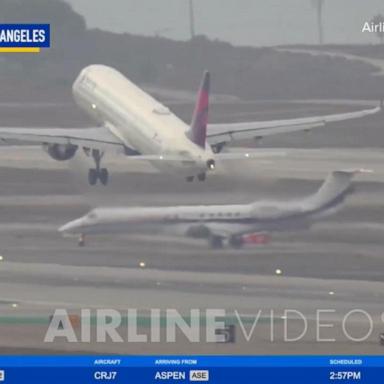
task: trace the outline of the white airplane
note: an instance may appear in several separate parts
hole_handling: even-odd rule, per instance
[[[347,196],[352,192],[351,179],[355,173],[365,170],[357,171],[336,171],[330,174],[316,193],[299,201],[264,201],[241,205],[185,206],[163,207],[132,207],[96,208],[84,216],[74,220],[59,228],[59,232],[65,235],[79,235],[79,245],[83,246],[85,242],[85,235],[92,234],[125,233],[153,234],[157,233],[183,235],[198,238],[207,238],[212,248],[222,248],[224,240],[228,240],[229,245],[235,248],[241,247],[249,235],[263,232],[300,230],[309,228],[314,221],[319,220],[332,214],[341,206]]]
[[[85,128],[26,128],[4,127],[0,128],[0,140],[15,140],[42,144],[45,151],[55,160],[62,161],[71,159],[80,148],[88,156],[92,156],[96,167],[89,169],[88,179],[91,186],[99,181],[104,185],[108,183],[108,170],[102,167],[101,162],[105,151],[110,150],[121,151],[128,156],[128,160],[146,160],[162,171],[181,174],[190,182],[196,177],[201,181],[205,180],[207,171],[214,170],[216,161],[220,159],[232,160],[257,157],[257,152],[239,153],[220,153],[224,146],[237,140],[262,137],[276,134],[310,129],[316,127],[323,126],[327,123],[350,119],[358,118],[379,112],[380,108],[374,108],[348,113],[297,119],[227,124],[207,124],[209,101],[210,75],[205,72],[199,92],[191,125],[189,126],[172,113],[170,109],[160,103],[130,81],[115,69],[102,65],[91,65],[81,71],[73,86],[73,94],[76,101],[100,126]]]

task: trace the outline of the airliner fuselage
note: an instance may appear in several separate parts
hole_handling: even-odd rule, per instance
[[[73,88],[74,97],[79,106],[101,125],[105,125],[114,135],[123,142],[127,149],[134,148],[137,154],[159,156],[151,163],[162,170],[173,172],[176,168],[186,176],[192,176],[205,173],[213,154],[210,147],[202,148],[192,142],[188,136],[189,127],[166,107],[147,94],[120,73],[112,68],[101,65],[92,65],[83,69],[74,83]]]
[[[79,106],[99,123],[95,126],[86,128],[80,127],[65,128],[61,127],[0,127],[0,139],[4,141],[11,140],[26,143],[38,143],[55,161],[68,161],[81,151],[88,157],[93,159],[93,165],[88,170],[88,181],[90,185],[102,184],[107,185],[109,181],[109,172],[102,162],[104,154],[111,151],[125,154],[129,162],[138,161],[149,162],[162,172],[184,177],[190,182],[196,178],[200,181],[205,181],[207,172],[215,169],[215,161],[236,161],[253,159],[264,156],[259,150],[230,152],[222,150],[227,146],[240,141],[257,139],[276,134],[309,130],[313,128],[322,127],[329,123],[360,118],[378,113],[381,109],[380,107],[338,114],[282,120],[208,124],[210,84],[210,73],[205,71],[197,94],[195,106],[190,125],[186,124],[162,104],[146,93],[118,71],[104,65],[90,65],[81,71],[73,85],[74,97]]]

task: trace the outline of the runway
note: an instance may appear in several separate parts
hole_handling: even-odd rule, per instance
[[[220,164],[216,173],[209,176],[207,182],[188,184],[177,178],[159,174],[149,165],[130,162],[122,156],[108,155],[105,163],[111,171],[111,186],[91,188],[85,182],[86,166],[81,158],[66,163],[56,162],[38,147],[24,146],[0,147],[0,310],[0,347],[37,351],[76,352],[81,351],[119,353],[349,353],[383,353],[377,338],[383,330],[384,275],[383,234],[384,151],[377,147],[297,149],[282,145],[274,148],[261,148],[260,153],[266,157],[235,165]],[[299,198],[313,192],[331,170],[353,168],[371,169],[373,173],[357,175],[355,180],[356,192],[338,214],[314,226],[310,231],[272,234],[272,243],[257,247],[248,246],[238,251],[227,249],[218,252],[209,249],[207,243],[184,238],[137,236],[105,236],[89,237],[86,248],[78,248],[75,239],[61,237],[57,231],[59,226],[98,205],[132,205],[223,204],[277,198]],[[137,308],[142,311],[152,308],[175,308],[186,314],[192,308],[223,308],[230,314],[237,310],[250,316],[263,309],[263,322],[251,343],[239,337],[236,344],[190,344],[182,340],[174,344],[91,344],[59,342],[47,345],[43,341],[49,318],[55,308],[66,308],[76,314],[82,308],[111,308],[118,309]],[[285,309],[296,309],[308,318],[310,332],[298,343],[285,343],[279,328],[274,342],[269,341],[267,325],[272,309],[282,321]],[[368,340],[357,343],[345,339],[339,329],[344,315],[353,309],[365,310],[372,316],[374,327]],[[325,315],[325,319],[335,321],[335,343],[315,343],[315,325],[316,309],[333,309],[334,313]],[[367,325],[365,319],[352,320],[351,329],[358,333],[365,332]],[[299,329],[300,322],[294,320],[293,329]]]

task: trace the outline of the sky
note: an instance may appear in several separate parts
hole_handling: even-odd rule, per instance
[[[272,45],[306,43],[311,44],[317,42],[317,27],[314,0],[194,0],[196,33],[230,42],[237,45],[268,46]],[[85,17],[88,27],[120,32],[126,32],[144,35],[159,35],[179,40],[189,38],[188,0],[66,0],[74,9]],[[374,34],[362,33],[364,22],[369,21],[377,13],[384,13],[384,0],[324,0],[324,43],[372,43],[377,41]]]

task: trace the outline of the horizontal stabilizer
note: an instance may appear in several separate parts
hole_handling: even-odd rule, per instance
[[[276,158],[286,157],[287,153],[285,151],[257,150],[256,151],[242,152],[230,152],[215,154],[214,156],[215,160],[228,161],[238,160]],[[160,161],[173,161],[178,162],[187,161],[191,159],[178,155],[133,155],[129,156],[129,160],[162,162]]]
[[[215,154],[215,160],[226,161],[241,160],[265,158],[275,158],[286,157],[287,155],[286,151],[266,150],[252,150],[254,151],[240,152],[224,152]]]

